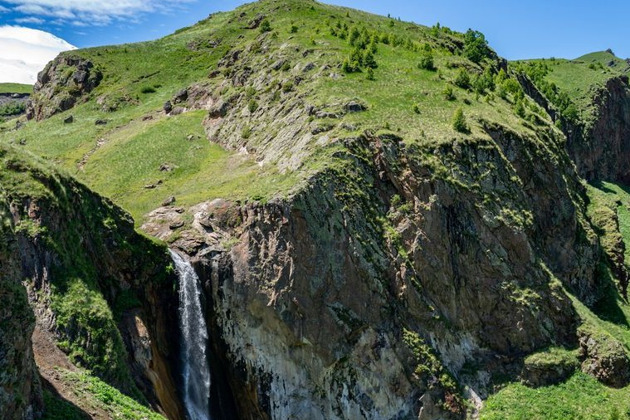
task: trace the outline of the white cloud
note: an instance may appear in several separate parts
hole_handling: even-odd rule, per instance
[[[14,20],[18,23],[25,24],[32,24],[39,25],[44,23],[45,22],[43,19],[35,17],[27,17],[25,18],[19,18]]]
[[[47,63],[63,51],[77,48],[63,40],[47,32],[18,26],[0,26],[0,82],[9,82],[34,84],[37,78],[37,73],[43,69]]]
[[[168,12],[176,9],[186,3],[191,3],[199,0],[110,0],[106,1],[98,0],[4,0],[5,3],[15,5],[14,10],[30,16],[49,17],[61,18],[70,21],[78,21],[92,25],[106,25],[115,20],[124,20],[135,19],[140,14],[155,12]]]

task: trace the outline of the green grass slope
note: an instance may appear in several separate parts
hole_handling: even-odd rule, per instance
[[[609,79],[623,75],[627,75],[630,71],[630,64],[616,56],[610,50],[591,53],[572,60],[552,58],[548,59],[525,60],[512,63],[515,68],[528,74],[542,92],[562,111],[570,118],[579,118],[587,123],[593,116],[592,98],[595,91],[604,86]]]
[[[394,132],[407,140],[428,146],[461,138],[489,140],[482,123],[495,122],[519,133],[532,134],[552,123],[542,109],[525,97],[482,41],[482,56],[476,59],[465,36],[439,26],[431,28],[311,1],[267,0],[240,7],[232,12],[216,14],[194,26],[157,41],[136,44],[93,48],[66,53],[89,59],[105,75],[100,85],[76,108],[40,122],[29,122],[17,132],[10,123],[0,128],[0,141],[17,144],[58,164],[97,191],[111,197],[131,212],[137,221],[172,194],[184,205],[217,197],[241,200],[264,199],[291,193],[305,179],[334,162],[333,155],[339,140],[366,132]],[[200,84],[217,99],[238,98],[238,105],[249,109],[252,124],[235,126],[221,133],[260,153],[242,154],[242,147],[229,147],[225,151],[205,141],[201,125],[206,115],[202,110],[167,118],[160,112],[163,104],[182,88]],[[280,139],[290,125],[274,120],[274,113],[296,106],[294,100],[340,116],[336,120],[310,116],[306,122],[315,134],[301,146],[300,162],[292,167],[259,164],[263,149],[274,142],[288,146],[295,138]],[[233,83],[235,70],[224,62],[236,51],[255,77],[266,75],[262,83]],[[354,72],[344,72],[343,61],[364,58],[369,49],[376,63],[362,65]],[[343,112],[343,105],[354,100],[366,105],[366,112]],[[454,130],[453,118],[457,110],[463,110],[465,126]],[[271,160],[291,159],[293,153],[283,148]],[[162,163],[177,169],[166,174],[159,170]],[[70,113],[74,116],[74,124],[62,123]],[[433,60],[433,66],[420,67],[429,57]],[[273,60],[284,60],[280,68],[274,69]],[[96,120],[107,120],[107,125],[95,125]],[[265,28],[258,16],[270,24]],[[457,80],[464,72],[467,80]],[[157,188],[143,188],[157,183]]]
[[[29,93],[29,94],[33,92],[33,86],[24,84],[12,83],[0,83],[0,94],[7,93]]]

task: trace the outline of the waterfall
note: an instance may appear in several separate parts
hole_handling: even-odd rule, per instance
[[[179,294],[180,302],[179,306],[180,326],[182,334],[182,350],[184,397],[184,405],[188,415],[188,420],[210,420],[209,409],[210,387],[210,373],[207,358],[207,349],[208,337],[206,324],[200,298],[201,292],[199,279],[190,263],[174,251],[170,251],[179,279]]]

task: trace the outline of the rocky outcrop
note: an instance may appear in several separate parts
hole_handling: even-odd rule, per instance
[[[613,337],[591,331],[585,328],[580,328],[579,333],[580,355],[583,360],[582,365],[582,370],[608,385],[617,388],[622,388],[630,383],[630,359],[627,354],[624,345]]]
[[[31,337],[35,324],[33,313],[29,305],[25,289],[21,283],[22,277],[20,262],[16,241],[6,223],[6,217],[9,211],[4,201],[0,200],[0,263],[0,298],[3,303],[0,312],[0,417],[9,420],[30,420],[41,417],[43,406],[41,386],[34,361],[31,341]]]
[[[375,136],[370,133],[344,141],[344,151],[336,155],[338,167],[319,174],[294,196],[264,204],[207,203],[192,210],[193,227],[174,243],[193,256],[205,285],[208,302],[208,323],[214,348],[212,357],[221,362],[223,379],[240,418],[461,418],[466,410],[462,400],[473,395],[487,396],[493,373],[509,371],[522,355],[552,345],[576,345],[578,319],[561,283],[590,305],[601,282],[593,268],[600,257],[599,243],[584,215],[583,188],[555,130],[527,138],[490,123],[485,126],[493,140],[457,141],[428,149],[407,145],[396,136]],[[146,226],[167,236],[165,220],[185,216],[162,208]],[[471,373],[465,366],[479,366]]]
[[[62,54],[48,64],[39,74],[30,103],[27,109],[27,118],[39,121],[61,112],[71,109],[77,103],[86,99],[86,95],[99,85],[103,77],[101,72],[88,60],[78,56]]]
[[[626,183],[630,182],[630,91],[627,75],[608,79],[605,85],[592,91],[593,115],[592,120],[579,125],[565,123],[563,128],[567,136],[567,150],[574,161],[581,176],[589,180],[603,180],[618,181]]]
[[[11,252],[2,254],[2,287],[15,299],[4,310],[11,318],[2,318],[11,334],[19,333],[19,337],[6,337],[13,348],[6,350],[10,366],[0,366],[0,376],[8,378],[7,385],[15,383],[2,398],[19,403],[1,405],[17,413],[18,408],[33,414],[42,411],[38,400],[37,377],[30,346],[30,336],[35,321],[60,343],[72,362],[91,371],[126,394],[147,401],[153,408],[166,414],[173,419],[184,419],[177,390],[178,346],[172,338],[173,331],[177,331],[177,295],[174,286],[177,278],[166,270],[170,262],[165,249],[136,234],[130,216],[75,181],[65,177],[13,149],[2,148],[0,152],[0,199],[3,241]],[[1,418],[23,418],[9,413]]]

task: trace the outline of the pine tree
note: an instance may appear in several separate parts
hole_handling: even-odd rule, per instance
[[[453,117],[453,127],[457,132],[466,133],[469,131],[466,121],[465,115],[464,114],[462,108],[458,108],[455,112],[454,116]]]

